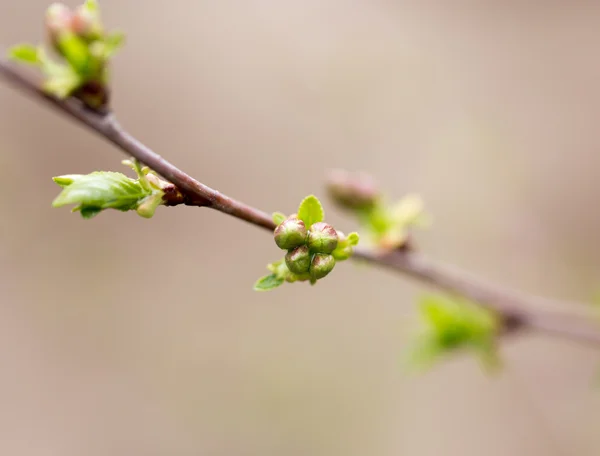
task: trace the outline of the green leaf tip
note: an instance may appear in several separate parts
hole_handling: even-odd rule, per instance
[[[356,246],[359,242],[360,238],[358,233],[356,232],[350,232],[347,237],[348,241],[351,246]]]
[[[286,215],[280,212],[274,212],[272,215],[272,219],[275,224],[278,225],[279,225],[285,221],[287,217]]]
[[[41,63],[37,47],[29,44],[21,44],[13,47],[9,50],[9,58],[16,61],[28,64],[37,65]]]
[[[282,285],[285,279],[279,277],[275,274],[271,274],[261,278],[255,283],[254,288],[255,291],[269,291]]]
[[[308,229],[315,223],[324,221],[324,210],[321,203],[317,197],[313,195],[309,195],[302,201],[299,207],[298,212],[298,218],[303,221],[307,229]]]
[[[71,8],[61,3],[53,3],[47,8],[45,18],[45,30],[49,48],[59,60],[47,55],[42,46],[37,47],[27,44],[23,44],[13,47],[9,53],[10,59],[23,63],[38,66],[44,75],[43,88],[46,93],[59,99],[64,99],[71,96],[78,99],[91,109],[104,112],[109,104],[109,67],[111,57],[123,46],[126,37],[120,32],[107,32],[103,26],[97,0],[85,0],[77,7]]]
[[[103,210],[111,208],[122,211],[136,210],[140,216],[147,218],[151,217],[156,209],[162,202],[162,190],[155,188],[146,188],[137,180],[132,179],[119,172],[94,172],[87,175],[65,175],[52,178],[63,189],[52,203],[52,207],[60,207],[73,204],[75,205],[74,211],[80,211],[82,217],[88,219],[93,217]]]
[[[94,12],[92,13],[98,12],[99,9],[98,2],[97,0],[86,0],[84,4],[85,8],[90,12]]]

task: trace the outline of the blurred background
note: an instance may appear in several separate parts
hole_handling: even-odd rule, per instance
[[[415,325],[413,305],[423,286],[391,273],[345,264],[315,289],[299,284],[258,295],[251,285],[281,253],[263,231],[216,212],[197,208],[160,208],[152,221],[110,210],[89,221],[49,205],[59,190],[51,176],[100,170],[123,170],[120,150],[2,83],[0,87],[0,211],[0,453],[13,456],[198,455],[462,455],[598,455],[600,400],[592,384],[600,366],[598,350],[536,334],[526,334],[502,344],[506,368],[499,377],[485,377],[474,358],[456,356],[422,376],[407,375],[400,362]],[[149,146],[206,184],[267,211],[293,212],[301,198],[312,192],[324,197],[323,180],[329,168],[370,171],[393,198],[418,191],[435,217],[432,229],[417,235],[419,246],[432,256],[507,285],[548,296],[589,301],[598,292],[600,215],[596,209],[600,175],[600,57],[600,3],[593,1],[425,1],[395,0],[216,1],[102,0],[106,26],[127,31],[128,43],[113,64],[114,107],[122,123]],[[41,41],[46,0],[0,1],[0,46]],[[357,227],[327,204],[328,219],[346,232]]]

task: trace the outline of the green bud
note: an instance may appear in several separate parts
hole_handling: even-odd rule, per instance
[[[137,214],[144,218],[151,218],[154,214],[156,210],[162,203],[162,192],[158,192],[144,199],[138,206],[136,210]]]
[[[318,253],[313,256],[310,267],[310,274],[311,280],[315,281],[325,277],[332,271],[336,263],[336,261],[332,255]]]
[[[283,250],[289,250],[302,245],[306,244],[307,231],[304,222],[296,218],[290,217],[275,228],[274,235],[276,244]]]
[[[331,172],[328,180],[327,186],[330,196],[336,204],[344,208],[352,210],[368,210],[374,207],[377,203],[380,197],[380,192],[372,178],[368,175],[360,174],[354,175],[348,172],[341,170],[336,170]]]
[[[287,266],[289,270],[295,274],[303,274],[308,272],[310,267],[311,261],[311,255],[309,249],[305,244],[289,251],[285,256],[285,261]]]
[[[338,244],[338,235],[334,228],[329,224],[322,222],[317,222],[312,225],[308,234],[308,244],[312,252],[329,254],[335,250]]]
[[[65,5],[61,3],[54,3],[46,10],[45,24],[49,39],[50,42],[56,47],[58,44],[59,36],[64,33],[70,31],[73,15],[72,11]]]
[[[338,261],[342,261],[346,260],[351,257],[353,253],[353,249],[348,239],[344,233],[338,230],[337,232],[338,238],[338,244],[335,250],[330,254]]]

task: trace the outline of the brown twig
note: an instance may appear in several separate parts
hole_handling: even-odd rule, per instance
[[[581,309],[581,304],[549,300],[521,293],[476,279],[463,272],[435,262],[418,253],[408,250],[381,253],[357,247],[354,258],[386,267],[442,289],[459,294],[498,312],[504,318],[506,330],[513,332],[518,328],[528,327],[579,341],[600,344],[600,332],[594,324],[594,315],[588,312],[578,312],[573,307]],[[170,163],[125,131],[116,120],[114,115],[97,113],[86,108],[76,99],[59,100],[44,93],[40,86],[40,81],[8,62],[0,59],[0,74],[23,92],[45,101],[54,108],[72,117],[138,160],[148,166],[174,185],[172,191],[168,192],[164,200],[167,205],[185,204],[212,208],[268,230],[273,230],[275,225],[269,214],[228,197],[196,180]]]

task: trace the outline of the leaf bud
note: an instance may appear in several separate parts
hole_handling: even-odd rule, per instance
[[[50,42],[57,48],[60,35],[70,31],[73,17],[73,12],[65,5],[61,3],[54,3],[49,6],[46,12],[45,23],[46,28]]]

